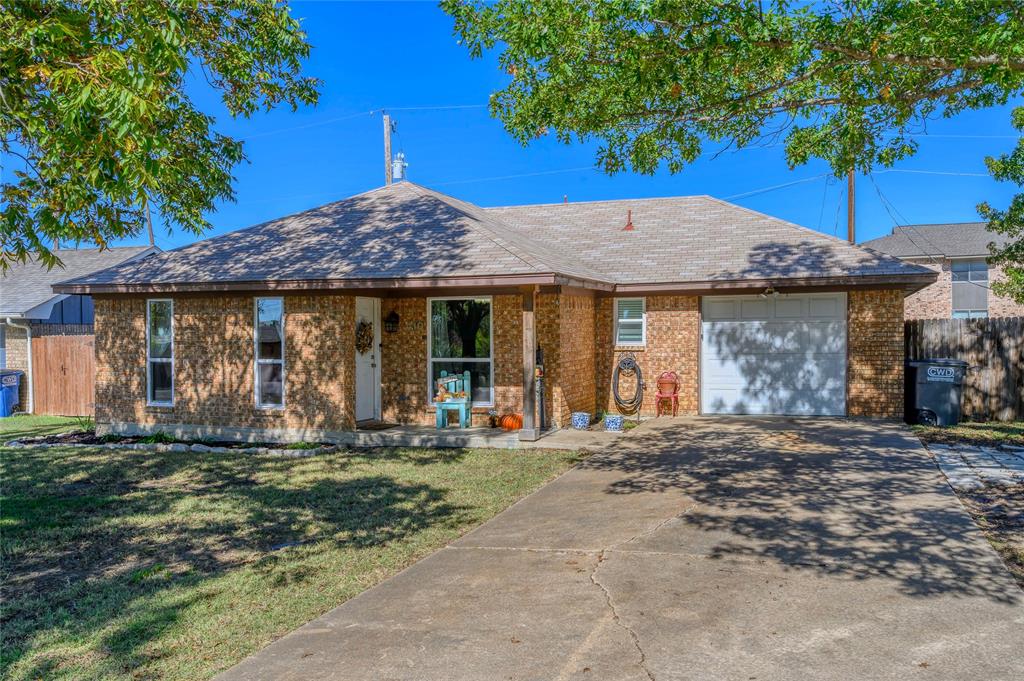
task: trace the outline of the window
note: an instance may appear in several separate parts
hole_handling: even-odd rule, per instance
[[[256,298],[255,303],[255,387],[257,408],[284,408],[284,349],[283,298]]]
[[[954,318],[971,318],[986,317],[988,304],[988,268],[984,259],[954,260],[951,265],[952,275],[952,309]]]
[[[6,325],[0,323],[0,369],[6,368]]]
[[[987,318],[988,316],[987,310],[954,310],[952,317],[955,319],[972,319]]]
[[[147,301],[147,404],[158,406],[172,406],[174,399],[173,338],[173,301],[167,299]]]
[[[492,302],[490,298],[469,299],[428,299],[428,309],[430,321],[428,338],[429,368],[429,398],[433,399],[435,382],[443,370],[450,374],[470,371],[473,403],[477,405],[493,405],[492,321]]]
[[[630,299],[619,298],[615,300],[615,345],[620,346],[631,346],[644,345],[646,341],[646,322],[645,299],[641,298]]]

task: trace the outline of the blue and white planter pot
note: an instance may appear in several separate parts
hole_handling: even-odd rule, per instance
[[[580,430],[588,430],[591,420],[591,414],[586,412],[573,412],[571,415],[571,424],[573,429]]]
[[[606,415],[604,423],[606,431],[615,432],[619,432],[623,431],[624,417],[621,415]]]

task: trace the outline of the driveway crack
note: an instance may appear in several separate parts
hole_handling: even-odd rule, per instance
[[[629,635],[639,655],[639,666],[646,675],[650,681],[656,681],[653,673],[647,666],[646,654],[642,646],[638,635],[619,615],[608,588],[599,581],[597,574],[601,564],[605,559],[605,553],[603,549],[598,555],[593,569],[590,575],[590,581],[601,590],[604,595],[607,606],[612,616],[613,621]]]

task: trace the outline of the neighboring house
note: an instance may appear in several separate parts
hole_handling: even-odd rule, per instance
[[[259,440],[329,438],[368,421],[433,424],[432,384],[441,371],[471,373],[474,424],[486,423],[488,410],[524,413],[523,440],[538,437],[533,409],[535,349],[543,350],[546,424],[566,428],[574,411],[614,411],[610,389],[613,369],[622,353],[635,352],[648,386],[641,414],[654,415],[653,382],[665,370],[680,374],[680,413],[822,414],[894,418],[903,413],[903,296],[935,281],[934,272],[708,196],[483,208],[404,182],[63,283],[56,292],[93,295],[96,312],[96,415],[99,432],[167,432],[182,436]],[[356,351],[356,330],[364,320],[372,326],[373,343]]]
[[[87,295],[55,293],[51,286],[67,279],[82,276],[146,256],[159,250],[152,247],[125,247],[105,249],[65,249],[54,251],[64,264],[49,270],[34,259],[12,266],[4,273],[0,273],[0,368],[20,369],[25,372],[21,382],[19,410],[38,413],[76,413],[71,415],[91,414],[92,390],[91,361],[79,361],[72,346],[87,345],[93,333],[94,310],[92,298]],[[87,336],[64,344],[48,339]],[[54,353],[46,352],[48,344],[53,346]]]
[[[1024,316],[1024,306],[1008,298],[995,295],[990,289],[991,284],[1004,276],[1001,267],[986,264],[986,258],[991,254],[987,246],[991,243],[1001,246],[1008,242],[1008,237],[988,231],[985,222],[969,223],[927,224],[894,227],[892,234],[863,243],[863,247],[870,248],[931,269],[940,275],[935,283],[908,297],[905,304],[906,319],[1011,317]]]

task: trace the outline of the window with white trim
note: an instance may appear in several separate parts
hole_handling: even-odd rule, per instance
[[[256,405],[260,408],[284,408],[284,379],[285,375],[284,352],[283,298],[255,298],[255,381]]]
[[[615,298],[615,346],[641,346],[646,344],[646,311],[644,298]]]
[[[173,406],[174,398],[174,359],[173,336],[173,301],[169,299],[147,299],[147,404],[157,406]]]
[[[955,260],[951,263],[952,281],[952,304],[953,318],[982,318],[987,317],[988,302],[988,267],[985,258]]]
[[[435,382],[441,375],[441,371],[446,371],[448,375],[470,372],[473,405],[488,406],[494,404],[493,387],[492,303],[491,298],[432,298],[427,301],[429,318],[428,359],[429,399],[433,399]]]

